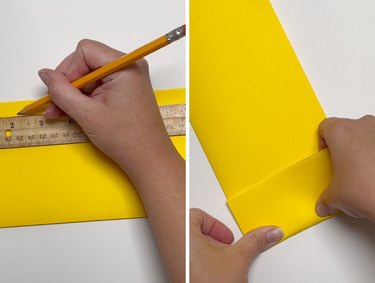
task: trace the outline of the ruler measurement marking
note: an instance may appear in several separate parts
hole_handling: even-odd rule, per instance
[[[70,118],[59,119],[55,120],[48,120],[42,115],[35,115],[31,116],[20,116],[0,118],[0,149],[49,145],[68,144],[89,142],[89,139],[77,123]],[[174,105],[168,105],[159,107],[165,126],[170,136],[185,134],[185,104],[176,104]]]

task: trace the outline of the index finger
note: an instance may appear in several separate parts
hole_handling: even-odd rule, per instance
[[[330,131],[331,133],[331,129],[334,128],[337,123],[340,119],[341,118],[333,117],[329,117],[331,118],[327,118],[320,123],[318,129],[319,134],[320,138],[319,144],[322,149],[327,147],[329,144],[329,142],[327,140],[327,136]]]

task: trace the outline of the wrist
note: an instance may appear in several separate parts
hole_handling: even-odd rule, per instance
[[[130,159],[128,155],[120,155],[115,159],[120,166],[130,178],[140,194],[145,190],[149,190],[150,186],[154,190],[159,189],[160,180],[180,178],[179,179],[185,179],[185,162],[184,160],[177,151],[171,141],[169,139],[169,144],[164,146],[155,148],[152,150],[142,150],[136,153],[134,151]],[[162,191],[167,188],[161,187]]]

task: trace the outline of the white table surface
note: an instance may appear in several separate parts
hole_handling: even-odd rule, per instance
[[[367,114],[375,114],[375,0],[271,0],[272,3],[314,89],[327,115],[354,118]],[[289,239],[261,255],[255,262],[250,271],[249,282],[256,283],[336,283],[375,283],[375,227],[364,220],[355,220],[345,216],[340,216],[315,226]],[[242,236],[239,229],[226,205],[226,199],[194,133],[191,128],[190,139],[190,206],[202,208],[228,225],[234,233],[236,239]]]
[[[85,38],[95,39],[127,53],[185,23],[185,4],[183,0],[160,0],[156,1],[142,0],[66,0],[62,1],[32,0],[2,0],[0,12],[0,26],[1,46],[0,59],[2,70],[0,80],[2,88],[0,101],[35,99],[45,93],[45,89],[36,72],[43,67],[54,68],[63,58],[74,50],[79,40]],[[166,277],[150,227],[146,219],[123,220],[0,229],[0,282],[20,283],[105,282],[111,283],[120,282],[166,282]],[[185,86],[185,38],[147,57],[149,64],[154,89],[165,89]]]

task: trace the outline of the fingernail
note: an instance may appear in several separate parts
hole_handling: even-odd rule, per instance
[[[41,70],[38,73],[39,76],[46,86],[47,85],[48,85],[50,79],[48,75],[45,71]]]
[[[267,244],[272,245],[280,241],[284,236],[284,234],[281,228],[274,228],[266,232],[266,234]]]
[[[317,215],[322,217],[330,215],[334,213],[336,211],[331,208],[324,202],[323,201],[319,201],[316,206],[315,208]]]

